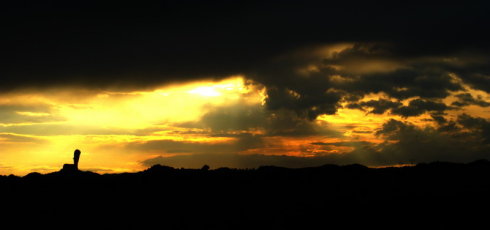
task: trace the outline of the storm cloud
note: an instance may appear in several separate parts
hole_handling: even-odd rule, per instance
[[[430,126],[419,127],[411,123],[392,119],[383,124],[375,134],[382,137],[386,140],[380,144],[362,141],[324,142],[313,142],[309,144],[328,149],[338,146],[346,146],[353,147],[353,151],[337,154],[321,154],[307,158],[294,156],[257,154],[252,155],[235,153],[227,149],[223,152],[216,151],[203,148],[196,154],[189,155],[185,154],[170,156],[151,158],[141,162],[145,165],[162,164],[177,167],[189,167],[196,168],[208,163],[216,168],[221,167],[255,168],[265,165],[274,165],[286,167],[308,167],[326,164],[338,164],[342,165],[360,163],[372,166],[379,166],[399,164],[414,164],[424,162],[440,161],[463,162],[468,162],[478,159],[488,159],[490,150],[490,121],[485,119],[472,117],[468,115],[460,115],[456,121],[452,121],[447,125],[438,128]],[[189,148],[194,148],[193,144],[181,143],[177,145],[185,145]],[[258,146],[244,145],[242,150]],[[154,142],[166,145],[166,142]],[[454,127],[448,130],[447,126]],[[471,132],[465,131],[470,128]]]
[[[250,132],[257,131],[261,132],[263,136],[294,136],[298,137],[319,135],[331,137],[338,137],[342,134],[331,128],[325,123],[318,125],[318,122],[312,121],[297,114],[296,112],[285,109],[278,109],[271,111],[267,107],[259,104],[252,105],[232,104],[234,105],[219,106],[211,109],[206,113],[202,117],[199,121],[174,124],[179,127],[192,128],[197,128],[205,130],[209,130],[209,134],[216,136],[229,136],[229,133],[240,131],[246,131]]]
[[[482,63],[488,58],[485,28],[488,15],[479,4],[465,6],[466,15],[460,13],[461,6],[451,5],[440,6],[414,3],[410,6],[382,5],[359,3],[352,4],[332,3],[326,4],[313,1],[272,3],[237,1],[232,2],[166,1],[149,5],[104,4],[89,1],[82,4],[56,3],[37,5],[9,3],[3,10],[2,21],[11,23],[1,26],[7,30],[1,43],[3,47],[1,73],[3,80],[2,89],[9,90],[23,88],[56,87],[65,85],[89,87],[98,89],[113,88],[129,89],[152,87],[166,83],[207,78],[217,79],[240,73],[264,85],[267,91],[266,107],[272,110],[286,109],[296,112],[299,116],[312,120],[323,114],[335,114],[342,100],[382,92],[395,99],[421,97],[425,100],[440,99],[448,96],[450,92],[462,89],[460,84],[453,81],[449,74],[454,72],[470,84],[482,87],[488,79],[488,69]],[[396,114],[412,116],[420,114],[420,109],[412,107],[397,109]],[[370,112],[381,114],[385,109],[378,106]],[[340,44],[351,44],[341,49],[336,49]],[[426,101],[437,107],[437,102]],[[479,51],[469,56],[474,49]]]
[[[412,57],[423,55],[445,55],[463,49],[488,50],[486,27],[489,18],[486,3],[444,5],[413,2],[409,5],[367,3],[359,1],[340,3],[324,3],[317,1],[290,1],[274,2],[252,1],[162,1],[151,4],[143,3],[126,4],[119,2],[115,4],[96,1],[78,1],[71,3],[53,1],[43,4],[22,1],[22,3],[8,2],[1,8],[1,25],[6,35],[2,37],[1,72],[3,80],[2,89],[12,89],[22,87],[47,87],[55,85],[83,85],[96,88],[113,86],[126,87],[150,87],[155,84],[207,77],[223,77],[233,74],[258,72],[256,67],[298,47],[345,42],[382,41],[399,45],[389,58]],[[477,82],[486,82],[488,74],[475,74],[467,75],[472,83],[484,87]]]
[[[481,97],[475,98],[470,94],[468,93],[460,93],[462,94],[455,95],[459,100],[452,103],[452,105],[461,107],[464,106],[473,105],[477,105],[482,107],[486,107],[490,106],[490,103],[482,99]]]
[[[37,3],[26,1],[4,3],[0,9],[0,25],[3,31],[0,41],[0,126],[1,138],[15,143],[30,135],[49,138],[91,135],[121,141],[100,146],[121,145],[119,151],[137,152],[150,158],[141,162],[146,166],[156,162],[197,167],[205,162],[221,162],[222,166],[255,167],[261,164],[275,164],[283,166],[313,166],[326,163],[382,165],[440,160],[465,161],[488,157],[490,90],[490,45],[488,3],[431,4],[424,1],[413,1],[409,4],[351,1],[338,2],[302,1],[180,1],[168,0],[154,3],[103,3],[99,1]],[[180,93],[169,97],[172,87],[204,83],[209,84],[205,90],[213,91],[212,84],[221,84],[232,76],[237,79],[233,96],[219,91],[213,96],[202,93],[189,94],[193,89],[182,88]],[[254,93],[253,103],[247,100],[246,90]],[[277,153],[288,149],[295,149],[282,156]],[[20,95],[14,103],[11,95]],[[190,107],[197,100],[200,107]]]

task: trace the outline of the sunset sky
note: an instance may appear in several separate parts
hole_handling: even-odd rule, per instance
[[[47,3],[9,3],[0,9],[0,23],[2,30],[0,61],[0,174],[24,175],[33,171],[45,173],[59,170],[64,163],[71,163],[74,149],[81,149],[80,169],[103,173],[140,171],[155,164],[198,169],[206,163],[212,168],[226,167],[253,168],[263,165],[298,167],[356,163],[377,167],[436,161],[467,162],[490,157],[490,38],[486,31],[490,21],[487,4],[441,5],[413,2],[409,5],[387,5],[380,2],[329,4],[310,1],[167,1],[130,5],[102,3],[87,1],[78,4],[51,1]]]

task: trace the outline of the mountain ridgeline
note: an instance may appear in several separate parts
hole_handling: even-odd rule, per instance
[[[31,226],[46,227],[57,229],[87,228],[92,229],[186,229],[207,228],[222,229],[291,228],[300,229],[368,227],[398,229],[408,229],[428,227],[437,229],[456,226],[470,227],[485,223],[490,205],[490,161],[480,160],[468,164],[438,162],[395,168],[370,168],[360,165],[339,166],[335,165],[295,169],[270,166],[264,166],[257,169],[238,169],[222,168],[211,170],[206,166],[201,169],[179,169],[158,165],[137,173],[101,174],[84,171],[62,171],[46,174],[32,173],[22,177],[12,176],[0,176],[0,194],[2,198],[2,217],[4,222],[10,222],[20,229]],[[27,221],[12,221],[19,218]]]

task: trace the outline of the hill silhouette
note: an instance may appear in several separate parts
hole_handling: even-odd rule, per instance
[[[327,165],[316,167],[295,169],[271,166],[264,166],[257,169],[243,169],[221,168],[212,170],[207,167],[200,169],[177,169],[157,164],[141,172],[114,174],[101,174],[85,171],[60,171],[47,174],[31,173],[23,177],[11,176],[0,176],[0,194],[2,198],[2,211],[3,223],[13,224],[19,229],[32,226],[59,229],[194,229],[199,228],[232,229],[280,228],[313,229],[368,227],[396,229],[466,227],[475,227],[485,222],[490,201],[490,162],[485,159],[465,164],[459,163],[437,162],[397,168],[370,168],[360,165]]]

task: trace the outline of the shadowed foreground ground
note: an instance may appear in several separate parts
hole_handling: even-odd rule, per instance
[[[256,229],[265,227],[272,229],[290,228],[301,229],[332,229],[359,227],[365,228],[370,227],[386,229],[406,229],[423,228],[441,229],[458,226],[470,229],[486,222],[490,208],[490,162],[482,160],[467,164],[440,163],[422,164],[413,167],[372,169],[359,165],[342,166],[328,165],[315,168],[291,169],[265,166],[255,170],[236,170],[232,169],[202,170],[178,169],[157,165],[138,173],[112,174],[101,175],[90,172],[66,173],[58,172],[44,175],[32,173],[24,177],[0,176],[0,194],[2,198],[2,223],[12,225],[19,229],[30,226],[52,229],[193,229],[208,227],[219,229]]]

